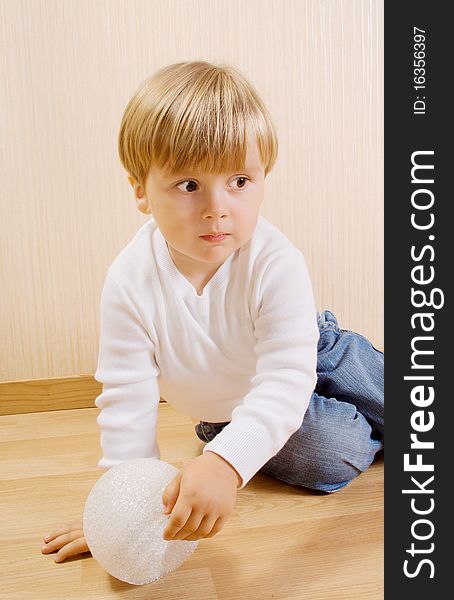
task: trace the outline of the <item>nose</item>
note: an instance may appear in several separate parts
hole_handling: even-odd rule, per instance
[[[213,190],[207,192],[204,206],[202,214],[203,218],[213,219],[217,219],[222,218],[228,216],[228,200],[222,190]]]

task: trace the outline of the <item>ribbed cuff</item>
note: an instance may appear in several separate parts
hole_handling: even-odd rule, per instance
[[[203,452],[210,451],[217,453],[230,463],[238,472],[242,479],[242,485],[237,489],[243,489],[249,481],[279,450],[270,447],[269,435],[264,428],[256,424],[245,423],[237,424],[232,420],[212,441],[205,445]]]

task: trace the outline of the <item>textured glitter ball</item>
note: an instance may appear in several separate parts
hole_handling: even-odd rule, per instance
[[[175,570],[195,551],[199,541],[172,540],[167,542],[162,536],[170,515],[163,515],[162,495],[165,488],[178,471],[174,466],[155,458],[145,458],[126,461],[110,468],[96,482],[86,500],[83,517],[84,534],[89,548],[96,561],[110,574],[119,580],[138,585],[146,584],[163,577]]]

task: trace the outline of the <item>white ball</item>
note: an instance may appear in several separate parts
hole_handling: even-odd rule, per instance
[[[96,482],[86,500],[83,517],[83,529],[87,544],[93,556],[107,572],[119,580],[138,585],[146,584],[163,577],[175,570],[195,551],[199,541],[172,540],[167,542],[162,536],[170,515],[163,515],[162,494],[169,481],[178,473],[178,469],[172,465],[155,458],[145,458],[125,461],[110,468]]]

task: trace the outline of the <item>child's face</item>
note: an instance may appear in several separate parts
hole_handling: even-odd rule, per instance
[[[195,276],[205,273],[214,267],[218,267],[236,250],[249,241],[255,230],[264,193],[264,170],[256,143],[249,145],[246,161],[246,168],[242,171],[219,174],[209,174],[189,172],[170,177],[155,167],[151,168],[145,184],[145,193],[138,185],[134,186],[138,207],[142,212],[153,215],[160,230],[167,243],[174,262]],[[223,232],[229,234],[223,241],[210,242],[200,237],[213,232]]]

